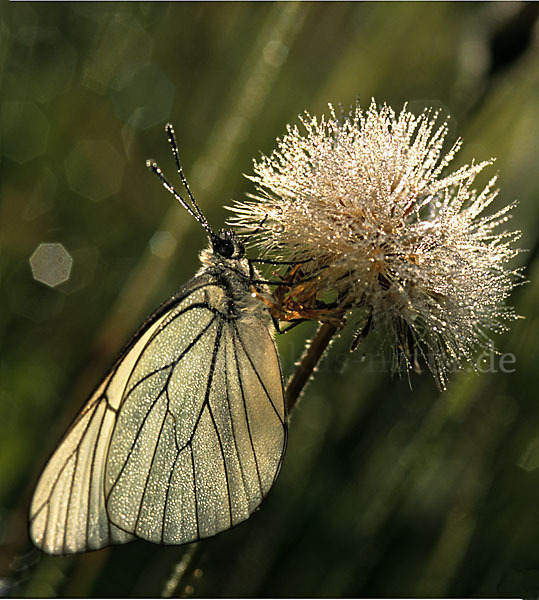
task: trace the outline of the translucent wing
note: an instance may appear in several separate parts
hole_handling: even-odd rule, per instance
[[[266,322],[249,314],[231,319],[214,307],[225,291],[208,276],[195,278],[178,298],[157,312],[138,334],[67,433],[42,474],[31,505],[30,532],[36,544],[49,553],[80,552],[140,537],[157,543],[180,544],[212,535],[247,519],[268,492],[278,472],[286,443],[285,409],[280,369],[275,347]]]
[[[104,482],[105,462],[125,383],[138,357],[151,337],[166,317],[161,316],[141,331],[139,336],[127,350],[87,403],[66,434],[43,471],[33,496],[30,511],[30,534],[37,546],[49,553],[58,554],[96,549],[112,543],[121,543],[134,539],[111,524],[106,514],[104,500]]]

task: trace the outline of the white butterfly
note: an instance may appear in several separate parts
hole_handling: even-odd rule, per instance
[[[59,554],[89,551],[139,538],[162,544],[183,544],[214,535],[247,519],[264,499],[278,475],[286,444],[286,411],[281,372],[268,309],[252,292],[259,278],[242,245],[230,231],[214,234],[193,198],[182,171],[172,126],[166,127],[182,180],[192,202],[191,208],[167,182],[155,163],[149,164],[165,185],[208,232],[211,247],[201,253],[202,268],[175,296],[158,308],[136,333],[60,442],[39,479],[30,508],[30,537],[46,553]]]

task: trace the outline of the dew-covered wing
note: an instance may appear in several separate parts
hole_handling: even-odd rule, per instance
[[[200,277],[189,283],[181,294],[158,310],[134,337],[114,367],[71,426],[41,475],[31,504],[29,533],[38,547],[51,554],[81,552],[140,538],[167,544],[180,544],[212,535],[245,520],[262,501],[278,473],[286,442],[285,410],[281,374],[275,347],[266,324],[252,318],[231,320],[214,308],[208,298],[223,291],[208,278]]]
[[[129,534],[157,543],[181,544],[213,535],[245,520],[259,505],[271,487],[279,470],[286,442],[285,410],[281,374],[275,346],[266,324],[253,319],[229,319],[209,305],[179,311],[149,344],[130,377],[110,447],[105,480],[108,513],[111,521]],[[211,298],[213,290],[205,290]]]

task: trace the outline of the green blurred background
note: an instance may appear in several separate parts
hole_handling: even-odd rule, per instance
[[[539,401],[538,334],[539,114],[538,5],[522,3],[11,3],[3,2],[0,29],[2,100],[1,290],[0,487],[0,596],[158,596],[162,594],[197,597],[446,596],[537,596],[539,592]],[[351,329],[341,335],[292,416],[288,450],[278,482],[259,512],[236,529],[191,547],[159,547],[142,541],[75,557],[47,557],[32,548],[26,534],[26,514],[36,477],[64,430],[142,317],[195,273],[205,235],[145,168],[145,159],[153,156],[173,179],[175,171],[162,125],[174,122],[186,172],[199,203],[216,229],[228,218],[224,206],[254,190],[242,174],[251,172],[251,159],[274,149],[275,139],[305,109],[320,115],[330,102],[351,105],[358,96],[365,108],[372,97],[399,110],[406,100],[415,112],[431,105],[451,115],[451,136],[465,139],[455,164],[498,157],[483,180],[499,170],[502,191],[494,209],[518,199],[512,226],[523,230],[521,262],[531,283],[516,289],[511,301],[525,317],[495,341],[502,352],[515,355],[515,373],[501,372],[498,359],[482,363],[482,375],[455,374],[447,393],[439,393],[430,375],[393,378],[368,345],[350,356]],[[313,327],[305,324],[278,340],[285,372],[289,373]]]

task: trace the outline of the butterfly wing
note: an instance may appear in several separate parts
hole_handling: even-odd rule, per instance
[[[124,543],[139,537],[160,543],[179,544],[212,535],[246,519],[263,499],[278,473],[286,441],[285,410],[280,369],[275,347],[265,321],[248,316],[230,320],[216,309],[214,299],[224,292],[209,276],[198,276],[177,297],[158,310],[140,330],[64,437],[42,474],[31,505],[30,532],[34,542],[46,552],[59,554],[97,549],[112,543]]]
[[[182,307],[160,330],[140,358],[128,382],[117,426],[112,436],[105,480],[108,514],[112,522],[129,534],[159,543],[180,544],[208,537],[231,527],[248,518],[269,491],[279,470],[286,442],[285,409],[280,369],[275,346],[265,322],[250,316],[230,319],[215,308],[214,297],[222,296],[223,291],[218,286],[210,285],[203,290],[205,301],[199,306]],[[160,349],[175,346],[175,352],[165,357]]]
[[[105,465],[111,438],[116,422],[125,385],[138,357],[166,319],[186,295],[180,292],[177,299],[171,299],[155,312],[139,330],[121,354],[109,374],[94,393],[68,430],[43,471],[35,490],[30,509],[30,535],[36,545],[48,553],[55,554],[93,550],[114,543],[128,542],[134,538],[110,523],[105,508],[104,479]]]

